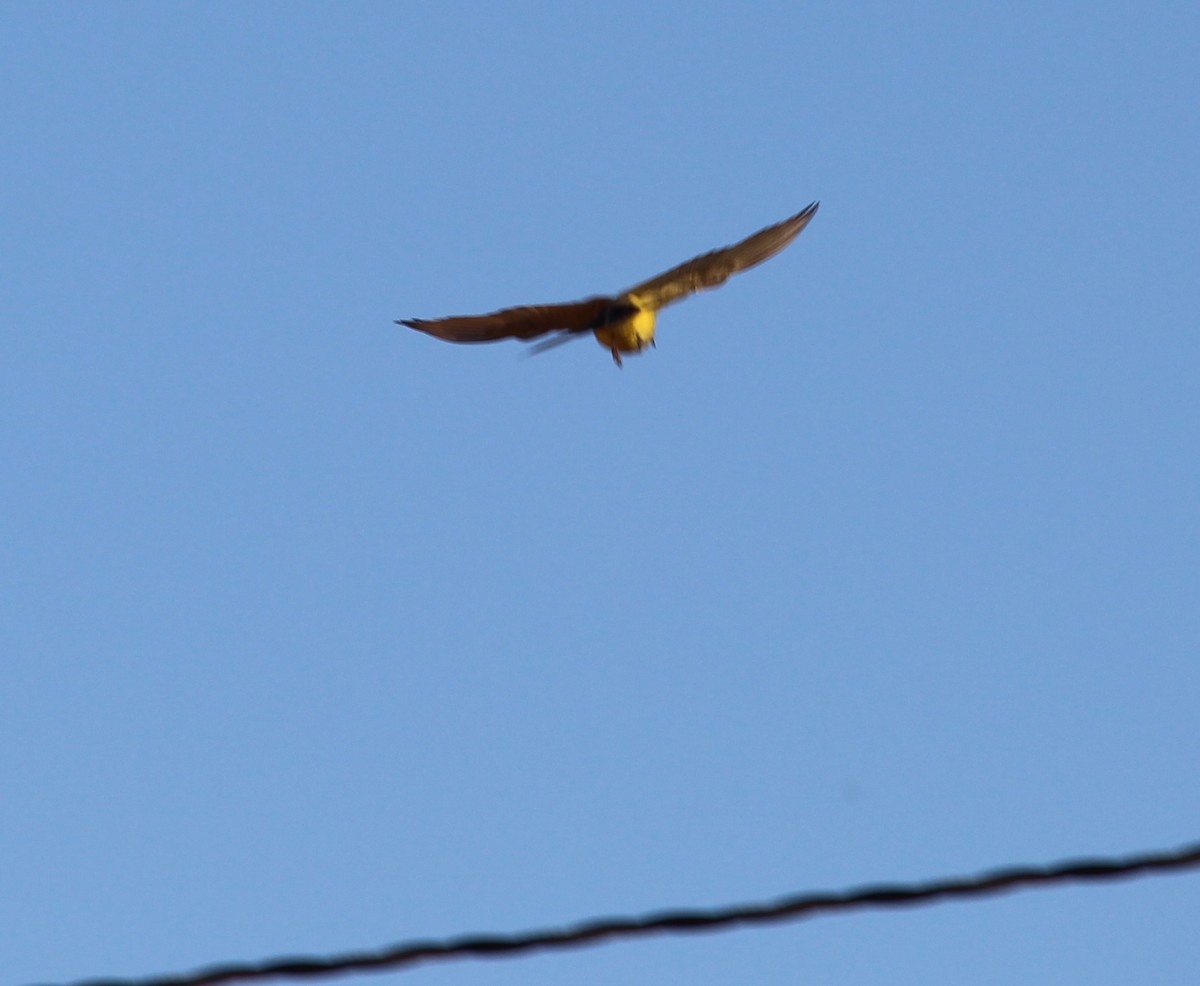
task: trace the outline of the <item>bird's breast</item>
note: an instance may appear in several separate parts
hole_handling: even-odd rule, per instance
[[[655,335],[656,313],[651,310],[639,308],[627,317],[593,329],[596,339],[605,348],[622,352],[638,352],[651,343]]]

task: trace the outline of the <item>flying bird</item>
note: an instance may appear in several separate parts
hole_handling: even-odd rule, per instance
[[[463,343],[489,342],[509,338],[528,340],[552,336],[534,346],[534,351],[544,350],[589,332],[609,351],[618,367],[622,365],[622,353],[637,353],[654,343],[657,311],[694,293],[719,286],[732,275],[762,263],[788,246],[808,224],[820,205],[816,201],[792,217],[764,229],[735,244],[703,254],[616,295],[597,296],[571,303],[512,307],[487,314],[426,319],[396,320],[400,324],[448,341]]]

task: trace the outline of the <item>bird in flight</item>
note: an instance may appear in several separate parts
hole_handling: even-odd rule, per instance
[[[464,343],[490,342],[508,338],[528,340],[551,336],[534,346],[535,353],[591,332],[620,368],[623,353],[637,353],[654,343],[657,311],[694,293],[719,286],[732,275],[762,263],[788,246],[814,217],[820,203],[814,202],[792,217],[764,229],[735,244],[703,254],[616,295],[596,296],[572,303],[512,307],[487,314],[426,319],[396,320],[400,324],[448,341]]]

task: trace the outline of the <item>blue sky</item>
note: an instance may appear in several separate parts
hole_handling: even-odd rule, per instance
[[[0,210],[5,228],[0,321],[0,954],[7,983],[185,970],[211,961],[368,947],[413,937],[524,929],[583,918],[1173,845],[1200,837],[1200,279],[1200,9],[1193,4],[549,4],[9,4],[0,9]],[[374,983],[468,984],[1194,982],[1200,883],[1193,875],[979,902],[376,977]],[[392,325],[395,318],[469,312],[611,292],[790,214],[820,198],[821,213],[785,254],[661,317],[658,348],[618,369],[590,340],[527,360],[516,343],[456,347]]]

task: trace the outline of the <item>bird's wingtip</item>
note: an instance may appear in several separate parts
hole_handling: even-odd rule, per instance
[[[819,201],[814,201],[793,216],[783,222],[782,225],[795,230],[797,233],[804,228],[815,215],[820,205]]]

